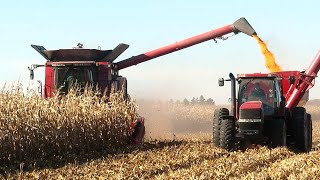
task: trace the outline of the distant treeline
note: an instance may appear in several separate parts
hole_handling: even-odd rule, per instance
[[[215,105],[215,101],[211,98],[206,99],[203,95],[198,96],[200,97],[194,97],[189,100],[186,98],[185,97],[182,101],[178,100],[174,101],[176,100],[171,99],[170,102],[173,103],[188,105],[194,105],[198,104],[203,105]]]

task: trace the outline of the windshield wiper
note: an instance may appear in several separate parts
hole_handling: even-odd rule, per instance
[[[250,79],[249,81],[243,85],[242,90],[246,88],[248,84],[254,80],[254,78]]]

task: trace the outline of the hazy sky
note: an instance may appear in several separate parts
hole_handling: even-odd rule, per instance
[[[29,76],[27,66],[36,63],[44,63],[45,59],[30,47],[30,44],[39,44],[49,49],[72,48],[79,42],[83,43],[86,48],[96,48],[100,46],[104,49],[112,49],[119,43],[128,43],[130,47],[118,60],[124,59],[158,47],[232,23],[241,17],[246,17],[274,54],[279,64],[286,70],[302,70],[307,67],[319,49],[320,32],[319,11],[320,1],[281,1],[277,0],[259,1],[220,1],[204,0],[192,1],[170,0],[152,1],[148,0],[132,1],[83,1],[79,0],[59,1],[17,1],[0,1],[0,49],[1,70],[0,83],[11,82],[19,79],[27,84]],[[264,63],[264,59],[255,40],[247,35],[239,34],[224,41],[210,41],[121,71],[121,74],[128,78],[130,94],[135,97],[163,99],[180,99],[203,95],[207,98],[211,97],[219,103],[226,103],[230,93],[229,86],[219,87],[216,80],[220,77],[227,77],[229,72],[238,73],[267,72]],[[318,83],[310,92],[311,98],[320,98],[320,86]],[[43,80],[44,72],[40,68],[36,73],[35,79]]]

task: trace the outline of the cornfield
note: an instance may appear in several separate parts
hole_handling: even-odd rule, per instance
[[[20,164],[21,163],[28,164],[32,163],[41,164],[43,160],[49,157],[56,157],[67,154],[81,154],[93,151],[106,150],[110,148],[122,147],[127,144],[129,129],[128,123],[131,119],[130,114],[135,113],[136,107],[133,102],[125,101],[122,97],[121,93],[112,93],[109,100],[106,104],[106,97],[102,97],[98,94],[88,88],[81,94],[77,88],[71,89],[67,95],[62,98],[58,95],[49,99],[44,99],[31,91],[24,93],[21,86],[13,85],[14,86],[4,87],[0,92],[0,166],[4,167],[8,165]],[[1,171],[5,171],[3,167]]]
[[[20,166],[9,169],[5,172],[4,177],[18,179],[132,179],[320,179],[320,170],[319,166],[320,162],[320,122],[314,119],[313,124],[313,150],[309,153],[299,153],[287,148],[278,148],[272,149],[262,146],[255,146],[243,151],[228,152],[222,149],[213,147],[211,142],[212,112],[215,106],[203,106],[199,105],[191,106],[187,106],[179,104],[144,102],[139,102],[139,113],[146,118],[147,137],[145,144],[141,146],[127,146],[109,151],[105,150],[99,151],[98,150],[79,154],[70,154],[63,156],[57,156],[39,160],[43,165],[36,164],[33,166],[28,167],[20,160]],[[313,113],[318,113],[320,109],[316,107],[306,107]],[[130,107],[132,104],[123,104],[122,106]],[[92,132],[96,128],[102,128],[97,126],[91,128]],[[111,131],[119,131],[119,129],[107,129]],[[82,106],[78,98],[78,107]],[[45,128],[43,124],[36,128]],[[52,100],[42,102],[40,98],[41,103],[48,103]],[[78,123],[89,123],[86,121],[81,121]],[[78,135],[74,134],[73,138],[78,138]],[[72,119],[75,123],[79,119]],[[86,149],[78,145],[77,148]],[[125,142],[120,141],[118,146]],[[47,131],[42,132],[50,135]],[[123,117],[127,115],[122,112]],[[93,127],[93,122],[89,121]],[[3,122],[1,126],[3,132]],[[108,148],[110,146],[106,146],[102,148]],[[26,97],[20,97],[20,100]],[[54,118],[50,121],[56,121]],[[90,105],[95,103],[89,102]],[[16,133],[11,136],[15,137]]]

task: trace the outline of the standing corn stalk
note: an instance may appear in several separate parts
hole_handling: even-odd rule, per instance
[[[136,113],[136,104],[132,101],[124,100],[123,95],[119,92],[112,92],[107,102],[105,96],[101,97],[101,95],[90,89],[85,89],[82,93],[78,88],[73,88],[63,97],[56,95],[52,98],[48,99],[44,99],[33,92],[23,93],[21,86],[12,86],[10,87],[4,87],[0,92],[0,164],[9,164],[15,162],[27,162],[44,157],[53,156],[70,153],[83,153],[121,147],[128,145],[130,131],[129,124],[132,122],[131,115]]]

